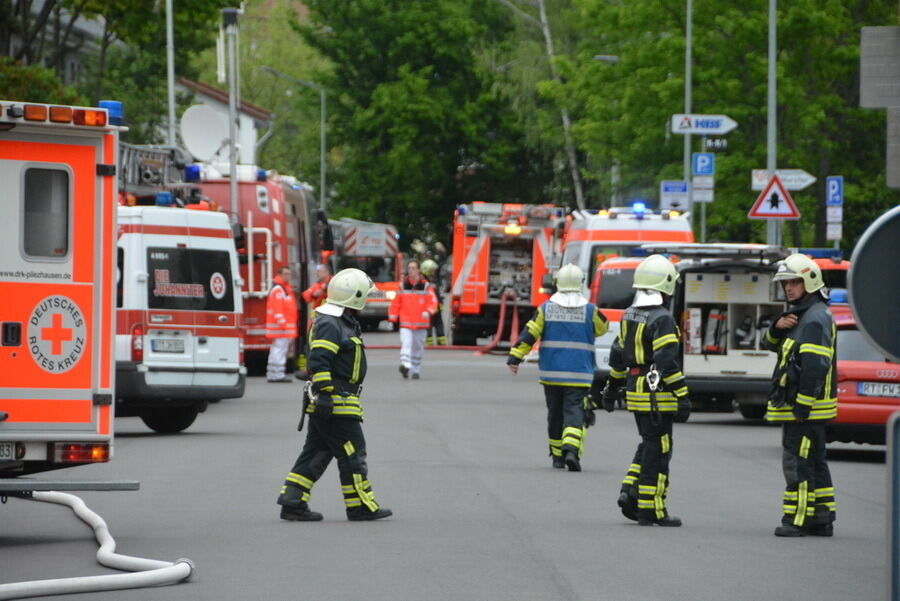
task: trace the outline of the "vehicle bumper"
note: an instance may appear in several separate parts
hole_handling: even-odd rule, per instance
[[[360,316],[364,318],[372,318],[387,319],[389,304],[389,302],[374,302],[370,299],[360,312]]]
[[[171,400],[213,400],[243,397],[246,381],[246,368],[222,370],[184,370],[148,369],[145,365],[128,361],[116,363],[116,398],[143,404],[153,404],[157,401],[164,405]],[[195,384],[192,378],[207,376],[214,373],[219,382]],[[172,382],[162,384],[161,380]]]

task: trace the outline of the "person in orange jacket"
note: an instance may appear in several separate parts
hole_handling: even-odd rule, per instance
[[[401,345],[401,363],[398,369],[405,380],[411,372],[413,379],[419,379],[426,335],[431,325],[431,317],[437,309],[437,298],[431,283],[421,277],[418,261],[410,260],[407,266],[407,275],[402,281],[400,290],[392,301],[388,313],[388,318],[392,323],[399,322]]]
[[[330,271],[327,265],[323,264],[319,264],[316,268],[317,281],[301,293],[303,300],[311,305],[310,309],[314,310],[326,302],[327,290],[328,283],[331,279]]]
[[[298,314],[296,298],[291,287],[291,272],[289,267],[282,267],[275,277],[267,298],[266,313],[266,337],[271,340],[267,366],[267,382],[292,382],[285,374],[285,367],[288,350],[291,340],[297,337],[297,320]]]

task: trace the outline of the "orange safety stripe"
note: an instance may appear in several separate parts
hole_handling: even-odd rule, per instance
[[[101,316],[111,316],[114,309],[112,303],[114,288],[112,281],[113,259],[115,252],[113,242],[113,237],[115,205],[116,198],[114,193],[115,177],[103,177],[102,185],[103,189],[101,206],[103,211],[102,218],[102,256],[108,258],[103,263],[102,275],[103,293],[101,299]],[[100,388],[105,390],[111,388],[111,372],[114,359],[111,344],[113,333],[111,332],[112,318],[102,318],[100,331],[101,345]],[[111,133],[104,136],[103,155],[105,164],[116,164],[116,135]],[[106,431],[100,433],[108,433],[108,410],[106,410],[107,426]]]
[[[231,238],[233,234],[229,231],[216,228],[207,228],[179,226],[159,225],[131,224],[124,224],[119,226],[118,231],[119,238],[124,234],[146,234],[203,237],[210,238]]]
[[[108,405],[98,407],[98,433],[102,435],[108,435],[111,433],[110,426],[111,419],[110,421],[111,406]]]
[[[573,229],[567,235],[567,242],[576,241],[647,241],[670,242],[694,242],[693,232],[687,231],[645,229],[623,230],[591,229]]]
[[[93,419],[93,404],[90,399],[78,400],[38,399],[4,399],[2,402],[3,410],[8,413],[7,423],[33,422],[46,423],[91,423]]]

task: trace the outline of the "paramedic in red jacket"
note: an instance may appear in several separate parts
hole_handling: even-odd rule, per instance
[[[291,272],[289,267],[282,267],[275,277],[267,299],[266,312],[266,337],[271,340],[267,369],[267,381],[272,382],[288,382],[292,381],[285,375],[285,366],[290,343],[297,335],[297,318],[298,314],[296,298],[291,287]]]
[[[319,264],[316,268],[317,281],[308,288],[302,292],[301,296],[305,302],[311,304],[310,309],[314,310],[326,302],[327,287],[331,277],[330,271],[327,265],[323,264]]]
[[[401,345],[401,362],[399,370],[403,378],[407,378],[411,371],[413,379],[419,379],[425,339],[431,324],[431,318],[437,308],[437,298],[431,284],[421,276],[418,262],[412,259],[407,266],[407,275],[402,281],[401,287],[396,297],[392,301],[387,315],[390,322],[399,322]]]

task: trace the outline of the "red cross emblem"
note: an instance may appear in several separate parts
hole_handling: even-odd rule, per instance
[[[72,329],[62,327],[62,319],[63,317],[61,313],[56,313],[52,315],[52,327],[41,328],[41,340],[52,341],[51,355],[62,355],[62,343],[68,341],[72,341]]]

